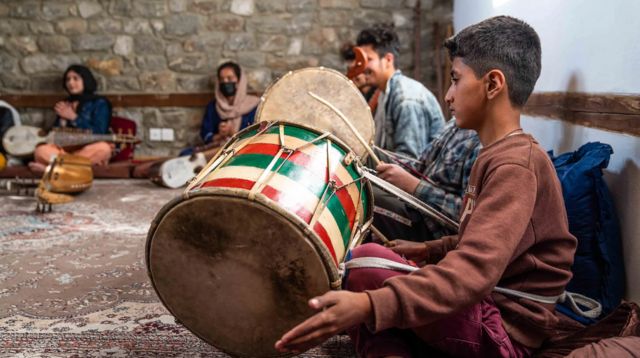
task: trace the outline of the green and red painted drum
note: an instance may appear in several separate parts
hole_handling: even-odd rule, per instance
[[[308,299],[340,286],[339,264],[344,260],[347,251],[361,240],[371,223],[373,199],[369,182],[362,177],[357,157],[334,136],[302,125],[282,122],[264,122],[247,128],[236,135],[198,175],[182,196],[165,205],[152,224],[147,241],[147,267],[156,291],[165,305],[186,327],[212,345],[237,356],[278,356],[272,345],[286,331],[313,314],[307,304]]]

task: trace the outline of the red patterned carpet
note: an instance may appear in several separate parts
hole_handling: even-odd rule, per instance
[[[74,202],[54,207],[51,213],[41,214],[35,213],[35,202],[30,198],[19,198],[0,196],[0,210],[0,356],[33,357],[126,357],[130,356],[191,357],[227,357],[180,326],[160,303],[147,278],[144,260],[144,246],[149,225],[159,207],[181,191],[160,188],[144,180],[103,180],[94,182],[94,187],[77,197]],[[307,357],[350,357],[355,356],[347,336],[331,339],[320,347],[301,355]]]

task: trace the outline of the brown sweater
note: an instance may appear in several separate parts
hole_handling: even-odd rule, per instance
[[[483,148],[472,169],[467,190],[465,195],[459,235],[447,237],[428,243],[429,264],[410,274],[387,279],[383,288],[367,292],[371,298],[374,314],[374,330],[378,331],[393,327],[415,328],[435,322],[479,302],[488,295],[492,296],[500,310],[505,328],[512,338],[529,347],[536,348],[552,333],[557,320],[553,313],[555,306],[493,293],[492,289],[497,286],[545,296],[561,295],[571,277],[570,271],[577,242],[569,231],[560,185],[555,171],[547,155],[530,135],[521,134],[507,137]]]

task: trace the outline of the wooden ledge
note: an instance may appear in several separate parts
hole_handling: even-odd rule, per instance
[[[552,92],[532,94],[523,111],[525,115],[548,117],[561,120],[580,125],[633,135],[640,136],[640,95],[619,95]]]
[[[169,93],[167,94],[105,94],[104,96],[108,98],[114,108],[119,107],[205,107],[214,96],[210,93]],[[56,102],[63,100],[66,96],[63,94],[25,94],[21,95],[0,95],[0,100],[4,100],[17,108],[53,108]]]
[[[548,117],[586,126],[633,135],[640,136],[640,95],[620,95],[553,92],[533,93],[523,111],[525,115]],[[166,94],[105,94],[114,107],[195,107],[203,108],[214,96],[210,93],[170,93]],[[4,100],[17,108],[52,108],[56,102],[64,98],[64,94],[23,94],[21,95],[0,95],[0,100]]]

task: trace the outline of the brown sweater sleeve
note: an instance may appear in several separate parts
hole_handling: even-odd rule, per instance
[[[445,236],[437,240],[427,241],[425,243],[427,252],[425,262],[428,264],[435,264],[442,260],[448,252],[456,248],[459,240],[459,235],[453,235],[451,236]]]
[[[490,293],[499,280],[508,264],[531,219],[536,197],[536,181],[534,173],[522,165],[506,164],[498,167],[484,178],[481,190],[476,200],[474,209],[461,235],[457,248],[451,251],[436,265],[428,265],[408,275],[398,276],[386,280],[383,288],[367,292],[372,302],[376,332],[392,327],[407,328],[423,326],[478,302]]]

